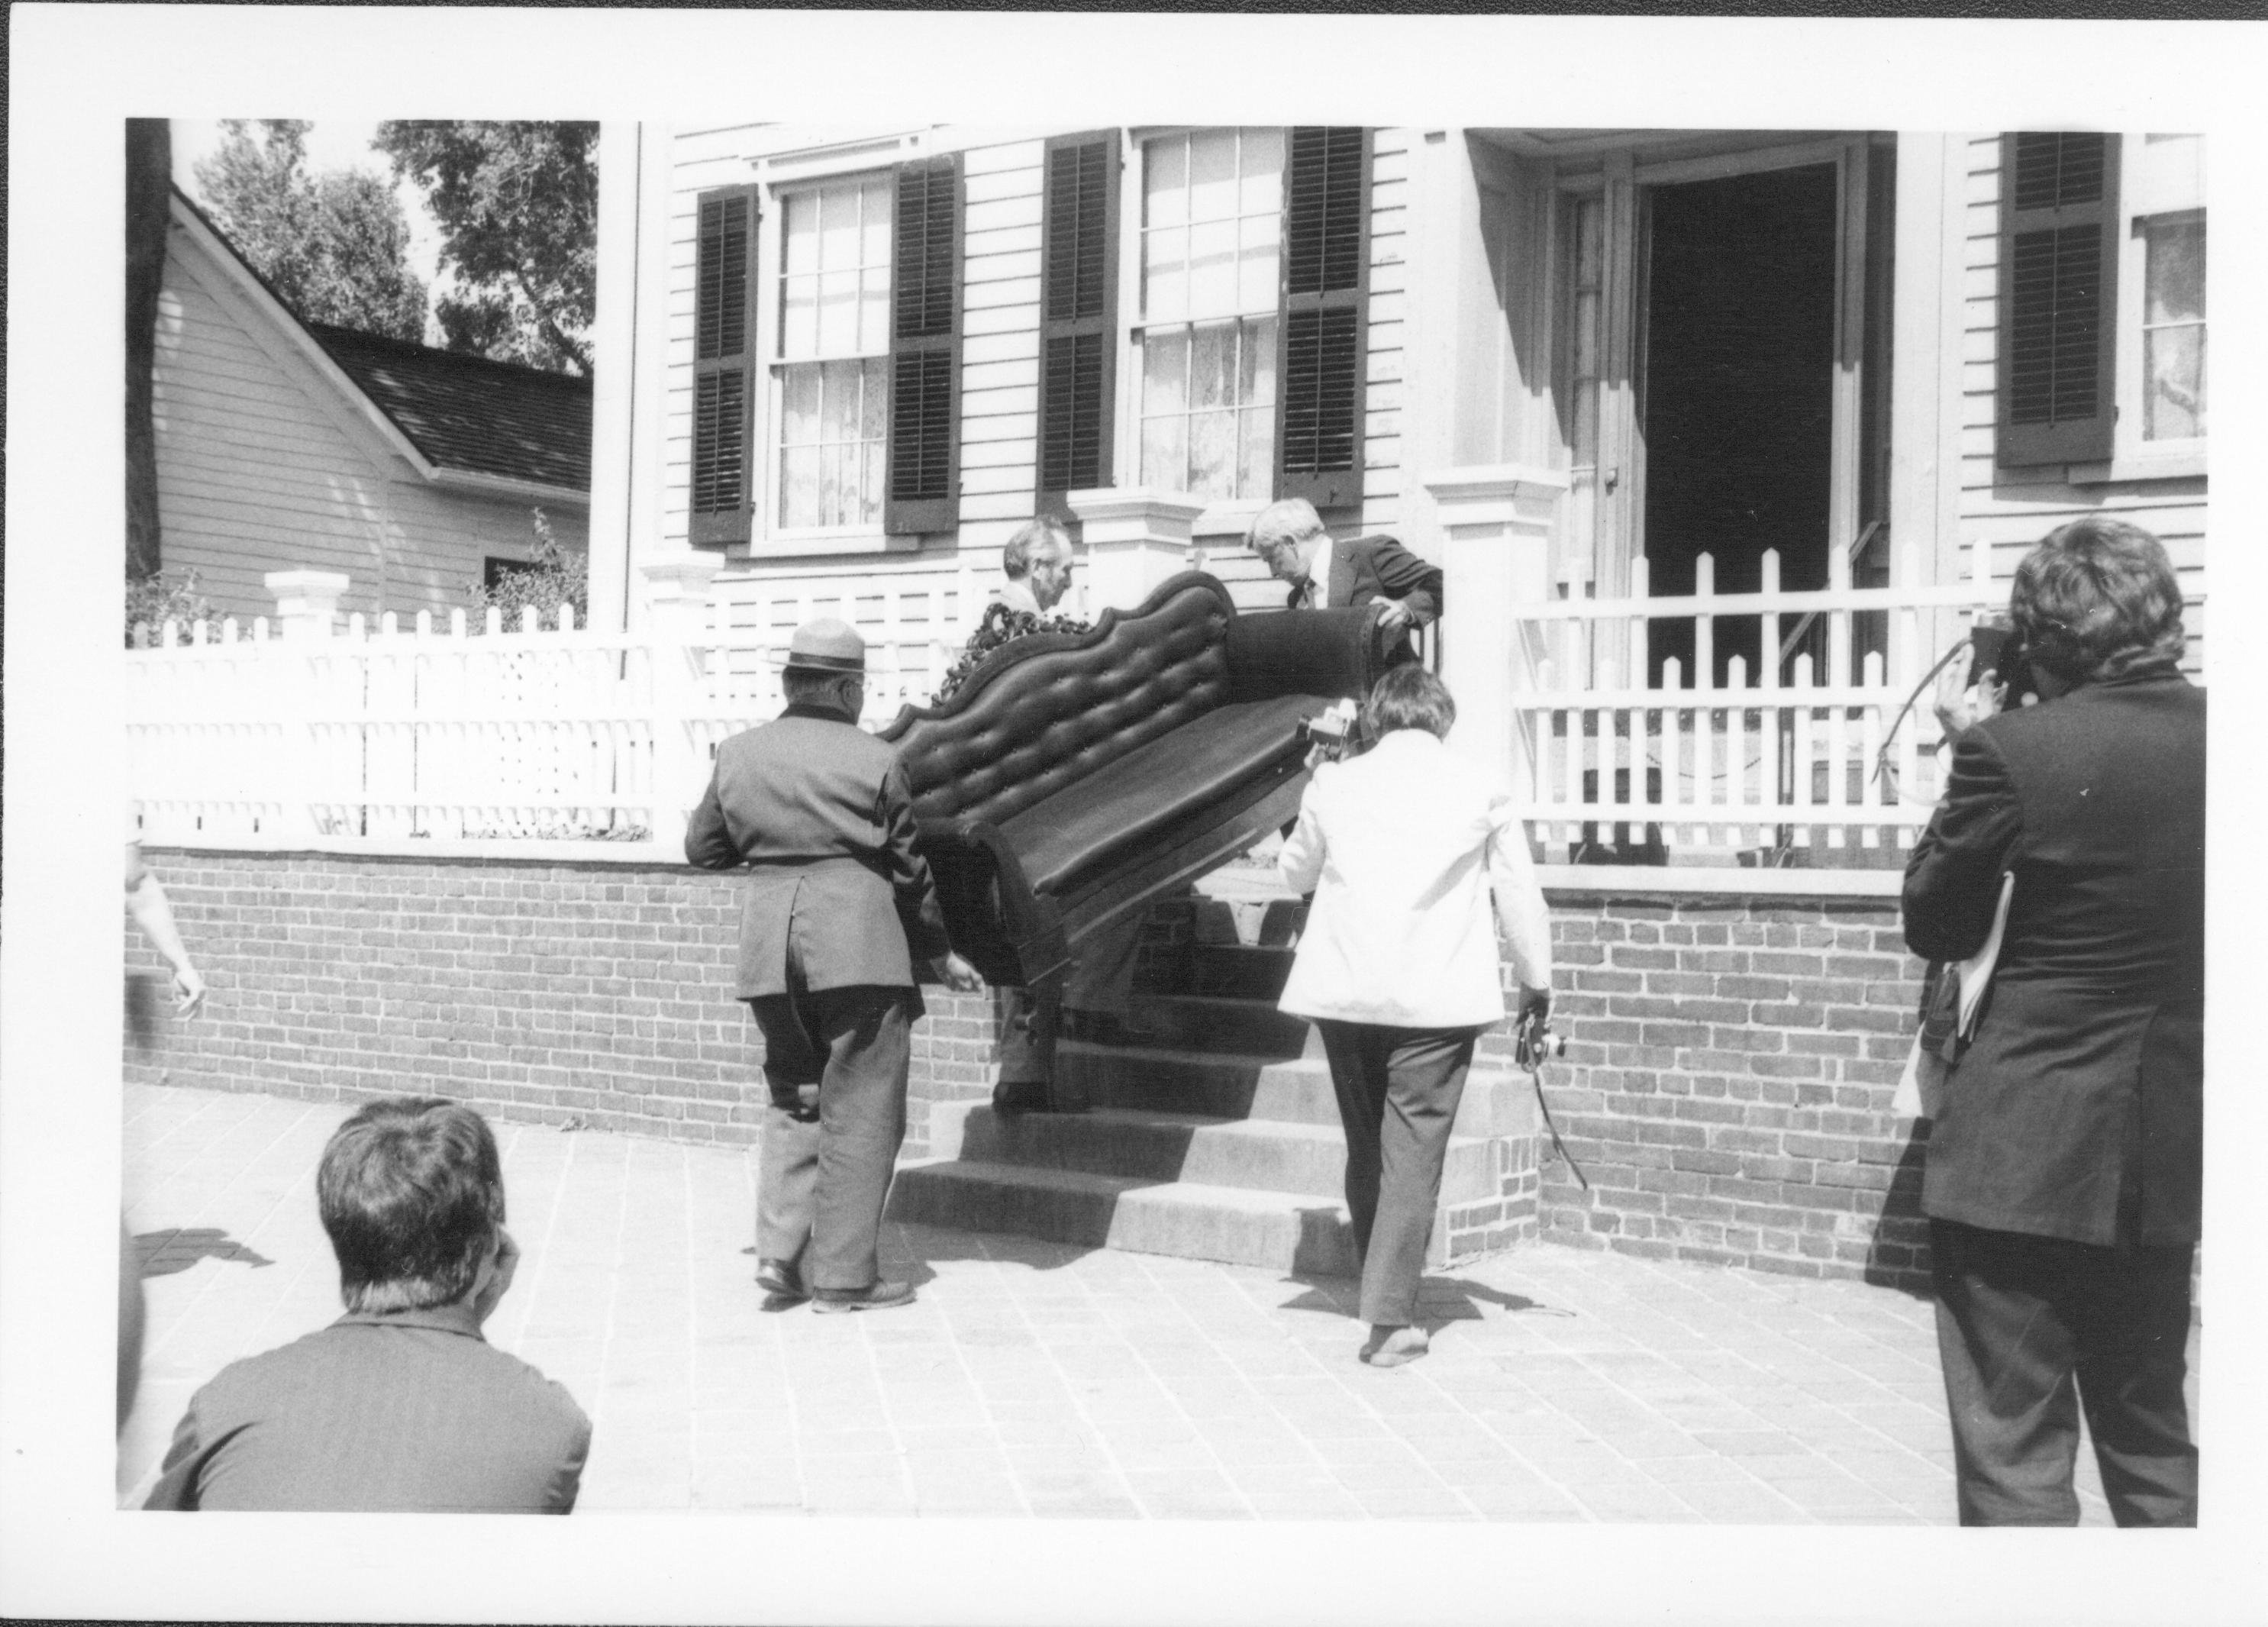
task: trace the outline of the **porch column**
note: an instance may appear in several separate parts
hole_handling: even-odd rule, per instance
[[[262,578],[266,588],[276,600],[276,629],[281,637],[298,639],[330,637],[334,629],[338,604],[351,584],[347,574],[309,570],[294,570],[265,573]]]
[[[641,560],[646,630],[651,640],[655,761],[652,792],[652,839],[667,857],[681,853],[688,816],[704,791],[709,768],[708,753],[696,742],[694,732],[702,708],[703,661],[709,641],[709,610],[711,585],[724,561],[715,553],[688,549]]]
[[[1208,504],[1189,494],[1136,488],[1080,490],[1068,493],[1066,502],[1081,524],[1086,552],[1087,605],[1094,613],[1109,607],[1129,611],[1139,606],[1158,585],[1186,567],[1194,523]]]
[[[1568,478],[1563,474],[1529,466],[1497,465],[1452,469],[1424,477],[1421,482],[1435,501],[1443,537],[1444,596],[1441,673],[1457,703],[1458,719],[1450,745],[1505,781],[1523,801],[1535,794],[1536,743],[1517,720],[1513,697],[1535,688],[1542,643],[1518,621],[1520,607],[1550,600],[1550,536]]]

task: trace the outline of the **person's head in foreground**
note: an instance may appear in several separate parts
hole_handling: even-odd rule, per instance
[[[1457,708],[1443,681],[1422,666],[1410,664],[1392,667],[1378,680],[1363,703],[1362,717],[1366,735],[1374,741],[1396,730],[1418,730],[1444,740],[1454,723]]]
[[[497,1144],[481,1115],[452,1101],[423,1097],[380,1100],[355,1111],[328,1139],[316,1173],[318,1211],[336,1257],[345,1316],[291,1343],[231,1363],[192,1396],[144,1508],[172,1511],[217,1510],[567,1513],[575,1505],[591,1425],[567,1391],[525,1362],[488,1344],[480,1329],[511,1285],[519,1254],[504,1227],[504,1193]]]
[[[2163,667],[2177,663],[2185,648],[2182,597],[2175,571],[2162,545],[2151,534],[2123,519],[2093,515],[2060,526],[2040,541],[2020,564],[2011,589],[2011,616],[2046,699],[2083,684],[2110,681],[2145,666]]]
[[[467,1304],[484,1321],[510,1285],[518,1254],[504,1229],[505,1199],[498,1152],[490,1129],[478,1112],[440,1098],[394,1098],[365,1105],[335,1130],[322,1155],[317,1178],[319,1210],[339,1264],[342,1297],[350,1313],[376,1314]]]

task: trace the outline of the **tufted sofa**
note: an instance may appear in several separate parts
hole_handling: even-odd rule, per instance
[[[1336,698],[1363,696],[1384,664],[1374,607],[1241,616],[1218,579],[1194,571],[1172,578],[1130,615],[1109,611],[1083,634],[1035,634],[998,649],[942,708],[906,708],[880,736],[895,746],[913,788],[917,818],[954,945],[993,983],[1039,984],[1064,975],[1089,932],[1221,863],[1293,815],[1306,782],[1304,724]]]

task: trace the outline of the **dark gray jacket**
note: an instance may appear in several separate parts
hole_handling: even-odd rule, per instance
[[[1906,938],[1914,953],[1936,961],[1966,958],[1984,943],[2005,871],[2015,876],[2006,938],[1974,1042],[1953,1071],[1928,1145],[1922,1204],[1930,1216],[1993,1229],[2107,1246],[2122,1238],[2160,1246],[2197,1240],[2200,1182],[2205,894],[2205,696],[2169,667],[2082,687],[2058,699],[1989,718],[1957,738],[1945,799],[1910,858],[1903,895]]]
[[[742,924],[735,993],[741,999],[787,992],[791,946],[807,988],[815,990],[860,985],[909,987],[937,978],[933,964],[949,949],[929,868],[917,848],[909,783],[891,748],[829,708],[791,706],[776,721],[731,737],[719,747],[712,781],[688,823],[685,848],[688,863],[714,871],[747,865],[751,872]]]

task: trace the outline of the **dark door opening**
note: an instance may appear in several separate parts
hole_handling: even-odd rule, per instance
[[[1778,550],[1782,588],[1797,591],[1827,586],[1838,223],[1836,168],[1825,164],[1652,188],[1641,414],[1646,443],[1644,545],[1653,596],[1691,593],[1697,555],[1713,556],[1718,593],[1756,592],[1765,550]],[[1698,681],[1722,683],[1731,657],[1742,655],[1751,683],[1778,651],[1763,652],[1758,618],[1716,622],[1714,671]],[[1650,624],[1648,672],[1659,682],[1666,659],[1677,657],[1687,682],[1694,681],[1694,626],[1685,620]]]

